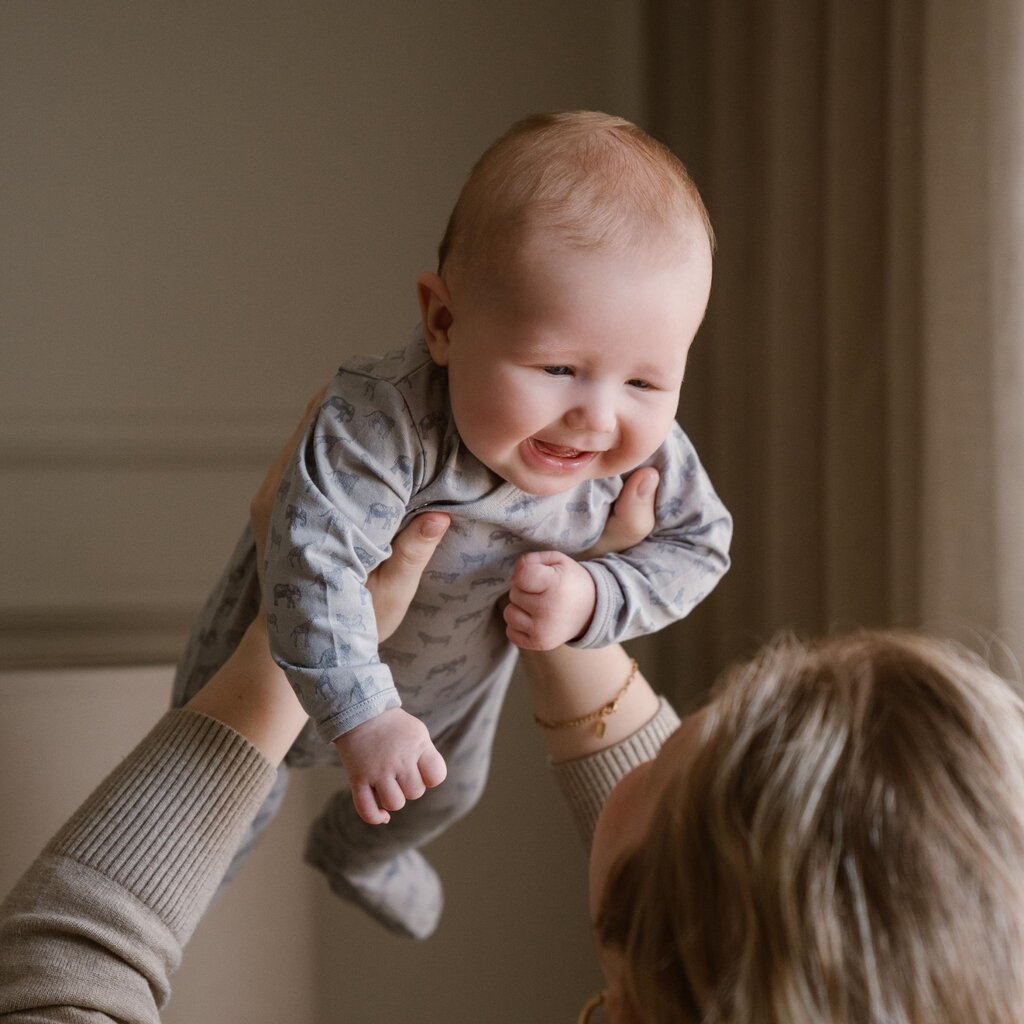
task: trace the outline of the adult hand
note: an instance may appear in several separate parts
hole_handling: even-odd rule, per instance
[[[256,545],[258,570],[261,580],[264,566],[266,542],[272,510],[285,470],[290,463],[299,443],[323,401],[326,391],[324,387],[310,399],[301,420],[281,448],[265,474],[250,502],[250,522]]]
[[[378,629],[378,636],[382,640],[391,635],[402,621],[419,585],[423,571],[448,528],[450,520],[446,514],[438,512],[427,512],[419,515],[392,539],[392,554],[370,573],[365,586],[370,592]]]
[[[593,558],[610,553],[620,552],[640,542],[652,532],[656,522],[655,497],[659,481],[659,475],[655,467],[643,467],[633,472],[626,481],[600,538],[580,559]]]

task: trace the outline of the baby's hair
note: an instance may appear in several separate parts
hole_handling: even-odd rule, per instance
[[[1010,1024],[1020,1019],[1024,996],[1024,706],[1016,690],[974,657],[945,642],[893,632],[865,632],[811,646],[783,638],[725,677],[683,762],[663,794],[648,840],[637,853],[625,857],[611,876],[598,925],[603,940],[624,948],[626,990],[646,1021],[764,1024],[960,1024]]]
[[[498,266],[514,256],[530,229],[552,230],[566,245],[585,250],[617,247],[627,251],[655,250],[685,240],[695,219],[702,227],[713,250],[714,236],[707,210],[687,169],[667,147],[626,119],[591,111],[537,114],[518,121],[485,151],[474,167],[456,203],[439,248],[439,274],[473,265]]]

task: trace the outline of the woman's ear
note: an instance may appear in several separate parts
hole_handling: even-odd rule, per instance
[[[603,947],[598,954],[607,983],[604,993],[604,1008],[607,1019],[615,1024],[642,1024],[642,1018],[637,1012],[625,989],[622,966],[623,954],[617,949],[612,952]]]
[[[435,363],[442,366],[447,365],[449,356],[449,330],[453,321],[449,294],[447,286],[441,277],[434,273],[421,273],[417,279],[417,291],[425,337],[430,353]]]

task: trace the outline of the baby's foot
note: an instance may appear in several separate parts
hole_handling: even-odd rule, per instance
[[[395,933],[418,939],[425,939],[435,931],[443,908],[443,890],[437,874],[417,850],[407,849],[385,860],[367,860],[361,863],[354,859],[344,864],[339,862],[327,845],[317,841],[315,833],[310,836],[305,855],[306,861],[325,875],[332,890],[339,896],[361,907],[380,923]]]

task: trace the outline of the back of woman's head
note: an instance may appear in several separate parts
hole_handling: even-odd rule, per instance
[[[603,938],[624,948],[626,989],[645,1022],[760,1024],[1011,1024],[1024,1014],[1024,708],[1016,691],[977,660],[951,646],[910,634],[862,633],[812,646],[781,640],[723,678],[697,736],[665,790],[647,842],[611,877],[599,926]]]

